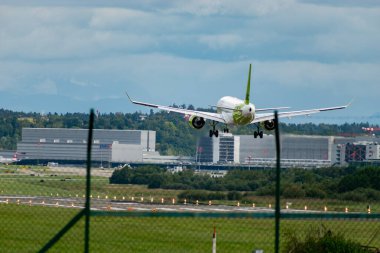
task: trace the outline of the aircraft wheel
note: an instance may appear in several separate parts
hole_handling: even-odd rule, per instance
[[[217,129],[214,133],[216,138],[217,136],[218,138],[219,133]]]
[[[209,132],[209,137],[212,138],[214,133],[213,129],[212,131],[211,129]]]
[[[261,139],[262,137],[263,139],[263,131],[260,131],[259,135]]]
[[[258,134],[258,132],[256,130],[254,133],[254,138],[257,138]]]

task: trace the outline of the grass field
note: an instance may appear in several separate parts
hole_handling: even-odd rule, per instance
[[[91,217],[91,223],[90,244],[91,252],[210,252],[213,227],[215,225],[217,229],[217,242],[218,252],[250,252],[254,249],[263,249],[267,252],[273,252],[274,230],[274,219],[236,218],[192,218],[152,217],[127,217]],[[36,252],[66,224],[78,211],[73,209],[9,204],[0,204],[1,219],[0,224],[0,252]],[[281,220],[281,234],[284,235],[285,231],[292,229],[301,234],[305,234],[310,227],[324,225],[335,233],[343,233],[345,237],[366,245],[380,228],[380,222],[375,220],[371,221],[359,220]],[[50,252],[83,252],[84,224],[83,219],[70,230],[54,247]],[[380,247],[380,236],[376,235],[370,245]],[[282,244],[286,238],[282,237]]]
[[[9,167],[0,169],[0,195],[48,196],[75,197],[83,197],[85,192],[85,176],[65,174],[59,174],[52,172],[46,167],[19,168],[14,165]],[[109,180],[107,177],[93,176],[91,191],[93,198],[124,200],[123,199],[131,201],[133,196],[134,201],[141,201],[141,197],[146,202],[150,202],[152,197],[155,203],[160,203],[163,197],[168,204],[173,198],[182,203],[184,200],[177,199],[177,195],[182,191],[178,190],[150,189],[142,185],[121,185],[109,184]],[[380,213],[380,203],[375,202],[373,203],[363,202],[345,201],[333,199],[281,199],[281,207],[285,208],[288,203],[288,208],[315,210],[322,211],[326,206],[328,211],[345,212],[346,208],[351,212],[367,212],[367,206],[370,205],[372,213]],[[258,207],[265,207],[274,206],[274,197],[250,196],[245,200],[241,201],[240,206],[252,206],[252,202]],[[224,201],[213,201],[214,204],[219,204],[236,205],[237,201]],[[195,200],[187,200],[191,202],[195,202]]]
[[[168,217],[145,217],[141,216],[131,217],[127,215],[122,217],[91,217],[91,252],[210,252],[213,226],[217,227],[218,252],[251,252],[255,249],[263,249],[267,252],[273,252],[274,230],[274,219],[264,218],[208,218]],[[35,252],[42,248],[79,210],[77,209],[10,204],[0,203],[0,252]],[[21,168],[10,167],[0,169],[0,195],[47,196],[82,197],[85,192],[85,177],[73,174],[59,174],[53,173],[45,167]],[[311,227],[324,225],[335,233],[343,233],[345,237],[365,245],[372,239],[371,246],[380,247],[380,220],[316,219],[282,219],[281,224],[281,243],[285,241],[284,233],[291,229],[304,236]],[[92,198],[111,198],[131,200],[133,196],[137,202],[144,196],[144,202],[149,202],[152,196],[157,204],[162,197],[168,201],[176,196],[181,192],[176,190],[149,189],[145,186],[127,185],[110,185],[107,177],[92,176]],[[372,213],[380,213],[380,203],[369,203],[347,202],[326,199],[322,200],[312,199],[281,199],[282,208],[291,203],[290,208],[297,209],[320,210],[327,206],[329,211],[343,212],[347,206],[350,212],[366,212],[366,206],[370,204]],[[84,228],[83,219],[65,235],[54,247],[50,252],[83,252]],[[241,206],[252,206],[253,201],[257,207],[268,207],[270,203],[274,208],[274,198],[253,196],[246,203],[242,201]],[[214,204],[236,205],[236,201],[213,201]]]

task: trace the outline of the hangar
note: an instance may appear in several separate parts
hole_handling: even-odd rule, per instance
[[[86,153],[88,133],[87,129],[44,128],[23,128],[22,131],[21,141],[17,144],[17,152],[24,154],[24,159],[44,160],[55,161],[86,161]],[[92,160],[100,162],[142,162],[145,155],[159,155],[155,150],[156,138],[156,132],[147,130],[114,130],[94,129],[93,136]]]

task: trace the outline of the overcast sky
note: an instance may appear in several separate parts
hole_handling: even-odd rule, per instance
[[[306,119],[301,117],[300,122],[314,121],[331,123],[348,121],[380,123],[380,1],[371,0],[349,1],[242,0],[132,1],[79,1],[75,0],[47,1],[0,1],[0,108],[29,112],[88,112],[91,107],[103,112],[132,112],[144,109],[130,103],[124,94],[126,89],[134,99],[166,105],[173,104],[192,104],[196,107],[207,107],[216,103],[221,96],[230,95],[244,98],[249,64],[253,64],[251,98],[257,107],[290,106],[294,109],[305,109],[346,104],[354,98],[353,106],[343,111],[322,113]]]

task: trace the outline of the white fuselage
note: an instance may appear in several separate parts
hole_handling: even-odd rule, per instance
[[[245,104],[245,101],[234,97],[229,96],[225,96],[220,99],[217,103],[217,112],[222,114],[225,121],[230,125],[246,125],[252,122],[255,117],[255,106],[251,103]]]

